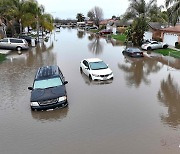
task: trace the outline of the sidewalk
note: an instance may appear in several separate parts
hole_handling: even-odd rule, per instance
[[[0,49],[0,54],[9,54],[9,53],[11,50]]]
[[[180,49],[178,49],[172,46],[168,46],[169,49],[174,49],[172,50],[180,51]]]

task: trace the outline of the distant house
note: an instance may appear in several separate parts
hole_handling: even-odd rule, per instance
[[[177,44],[175,43],[180,43],[180,25],[175,25],[177,26],[173,26],[161,29],[160,31],[161,33],[161,37],[163,40],[163,42],[167,43],[169,45],[174,46]]]
[[[119,28],[123,28],[121,27],[125,28],[131,25],[133,21],[131,20],[127,21],[117,20],[111,20],[107,23],[106,28],[107,29],[111,29],[113,32],[113,34],[117,34],[115,33],[120,32]]]

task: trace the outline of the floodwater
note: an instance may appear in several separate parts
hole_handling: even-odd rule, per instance
[[[122,56],[122,52],[124,46],[116,41],[97,37],[76,29],[63,28],[60,32],[53,33],[49,41],[19,55],[15,52],[11,53],[6,61],[0,63],[0,131],[0,153],[3,154],[98,154],[153,154],[180,154],[180,67],[180,60],[158,56],[148,55],[143,58],[136,59]],[[38,68],[47,65],[59,65],[68,82],[67,89],[69,104],[67,108],[52,111],[32,112],[30,108],[30,92],[26,88],[32,85],[35,73]],[[110,82],[90,82],[88,78],[79,72],[79,64],[83,58],[97,57],[103,59],[113,71],[114,75],[114,80]]]

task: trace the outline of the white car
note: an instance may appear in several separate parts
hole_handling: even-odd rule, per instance
[[[88,58],[90,59],[85,59],[80,62],[80,71],[87,75],[88,76],[90,80],[106,80],[113,79],[113,75],[112,70],[108,67],[109,66],[100,59],[96,58]]]
[[[29,49],[29,47],[27,41],[25,39],[13,38],[4,38],[0,40],[0,48],[6,49],[10,49],[19,51],[21,50],[25,50]]]
[[[164,48],[164,49],[168,47],[168,44],[161,42],[153,41],[152,41],[142,44],[141,48],[145,50],[149,50],[158,49]]]

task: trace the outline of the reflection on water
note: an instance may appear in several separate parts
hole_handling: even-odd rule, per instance
[[[94,81],[89,79],[89,77],[82,72],[80,71],[82,77],[85,83],[86,84],[90,86],[91,85],[101,85],[110,84],[114,81],[111,79],[112,80],[100,81]]]
[[[139,87],[142,82],[143,82],[147,85],[151,83],[151,82],[148,78],[148,76],[152,73],[157,73],[162,67],[163,66],[159,65],[157,61],[150,59],[146,57],[142,58],[133,58],[128,56],[124,56],[124,58],[125,64],[118,64],[119,69],[123,70],[126,74],[125,80],[126,78],[127,84],[128,86],[132,86]]]
[[[88,45],[89,51],[96,55],[101,54],[103,51],[103,45],[101,41],[100,42],[100,38],[97,34]]]
[[[177,127],[180,123],[180,87],[178,87],[178,83],[173,82],[173,77],[172,79],[171,74],[169,74],[167,79],[162,81],[160,89],[157,95],[158,98],[160,102],[162,102],[167,108],[168,106],[168,114],[166,115],[161,115],[161,120],[165,123],[173,127]]]
[[[96,34],[91,33],[93,34],[89,34],[88,37],[88,39],[91,41],[94,39],[95,35]]]
[[[34,111],[31,111],[31,114],[33,118],[42,122],[42,123],[45,122],[60,120],[60,121],[64,119],[67,115],[69,109],[67,106],[66,108],[53,110],[51,111],[36,111],[38,112]]]
[[[81,29],[77,30],[77,36],[80,40],[81,39],[85,36],[85,31],[83,30],[79,30]]]

